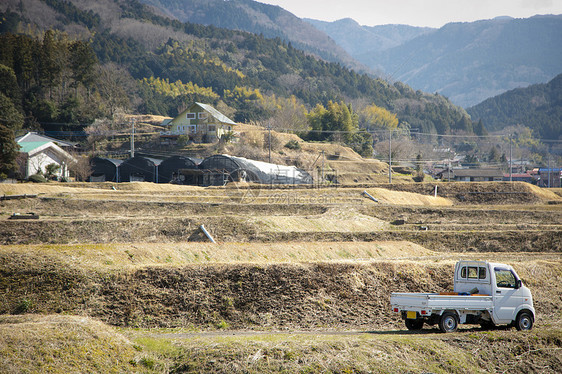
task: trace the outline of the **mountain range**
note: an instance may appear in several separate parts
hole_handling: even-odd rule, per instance
[[[486,99],[512,89],[549,81],[562,71],[562,15],[546,15],[520,19],[505,17],[473,22],[450,23],[440,28],[417,27],[404,25],[363,26],[348,18],[330,22],[299,18],[279,7],[250,0],[142,0],[158,9],[162,13],[180,20],[261,34],[267,37],[279,37],[297,47],[329,61],[338,62],[357,71],[365,71],[392,81],[401,81],[416,89],[426,92],[437,92],[449,98],[453,103],[465,107],[476,105]]]
[[[507,17],[464,23],[450,23],[438,29],[419,28],[401,25],[390,25],[370,27],[360,25],[349,19],[332,22],[307,21],[330,36],[353,57],[373,70],[384,72],[388,79],[401,81],[425,92],[437,92],[447,97],[456,104],[465,107],[473,106],[488,98],[512,89],[546,82],[562,72],[562,15],[546,15],[522,19],[515,19]]]
[[[126,1],[104,0],[89,2],[85,0],[9,0],[0,5],[0,11],[13,10],[18,17],[8,17],[0,26],[2,30],[17,30],[35,35],[49,28],[63,30],[73,37],[90,40],[101,64],[116,63],[138,81],[152,77],[156,80],[142,82],[140,91],[130,91],[132,102],[141,102],[139,109],[164,114],[173,114],[184,98],[161,93],[174,87],[161,88],[162,81],[191,83],[201,88],[195,96],[205,94],[238,110],[242,118],[260,118],[256,108],[249,109],[225,95],[238,87],[284,97],[294,95],[308,106],[340,100],[361,104],[374,103],[396,113],[399,119],[423,131],[443,133],[456,129],[470,129],[465,112],[450,101],[472,107],[473,121],[482,120],[493,129],[498,128],[501,117],[507,126],[517,120],[516,111],[504,100],[494,100],[496,114],[489,108],[484,112],[475,107],[480,101],[514,88],[548,81],[562,70],[561,26],[562,16],[538,16],[525,19],[502,18],[468,23],[452,23],[438,29],[413,27],[404,25],[362,26],[349,18],[334,22],[303,20],[280,8],[248,0],[143,0],[149,8],[135,0]],[[371,73],[378,69],[386,79],[372,79],[347,69],[352,65],[360,72],[363,65],[354,61],[353,57],[371,65]],[[536,118],[549,118],[538,114],[546,106],[535,106]],[[428,95],[423,92],[437,92],[449,97],[450,102],[439,95]],[[336,63],[322,63],[311,56]],[[189,53],[180,58],[181,48]],[[64,118],[46,118],[48,122]],[[254,34],[229,30],[245,30]],[[549,127],[535,122],[538,127]]]

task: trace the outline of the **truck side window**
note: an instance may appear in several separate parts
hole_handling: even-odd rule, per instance
[[[461,278],[465,278],[466,280],[467,276],[467,268],[465,267],[464,266],[461,270]]]
[[[493,270],[495,270],[496,282],[497,287],[511,288],[515,288],[516,282],[515,277],[512,272],[506,269],[501,269],[497,268]]]
[[[486,279],[486,268],[484,267],[479,267],[479,279]]]

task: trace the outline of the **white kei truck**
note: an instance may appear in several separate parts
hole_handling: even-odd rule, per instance
[[[454,276],[454,292],[430,293],[392,293],[390,301],[392,310],[396,313],[400,313],[408,330],[421,330],[424,323],[432,326],[438,324],[440,330],[445,333],[455,332],[460,324],[479,324],[484,328],[505,324],[514,326],[519,330],[530,330],[534,324],[535,314],[531,292],[522,282],[513,268],[508,265],[483,261],[471,261],[461,260],[455,265]]]

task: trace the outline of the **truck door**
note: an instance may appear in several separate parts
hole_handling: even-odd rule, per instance
[[[509,323],[515,319],[515,314],[516,308],[521,304],[521,290],[517,288],[517,279],[514,273],[509,269],[496,267],[494,270],[495,278],[494,305],[494,316],[495,323]]]

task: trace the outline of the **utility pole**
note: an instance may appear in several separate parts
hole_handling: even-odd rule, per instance
[[[325,152],[326,151],[322,150],[322,162],[321,175],[321,179],[324,184],[324,172],[325,156]]]
[[[510,140],[509,149],[510,155],[509,172],[509,181],[512,182],[512,169],[513,171],[512,164],[513,160],[512,159],[512,135],[511,133],[509,138]]]
[[[131,158],[135,157],[134,156],[134,144],[135,126],[135,120],[136,119],[132,118],[132,126],[131,143]]]
[[[268,136],[269,154],[269,163],[271,163],[271,122],[268,122],[267,129],[269,134]]]
[[[389,184],[392,184],[392,158],[391,154],[392,144],[392,129],[390,129],[389,132]]]
[[[547,164],[548,172],[548,183],[547,185],[549,189],[550,187],[550,147],[548,150],[548,166]]]

